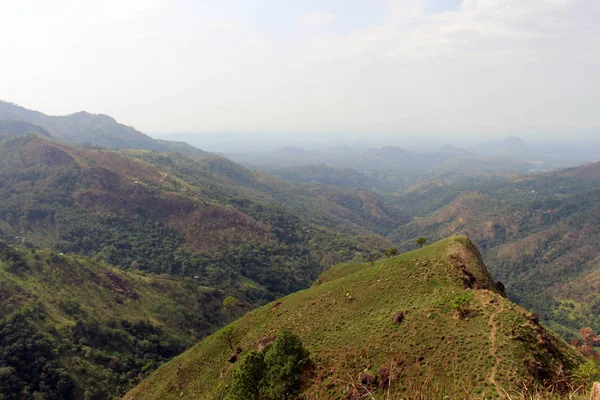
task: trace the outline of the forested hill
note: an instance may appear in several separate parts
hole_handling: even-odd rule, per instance
[[[58,251],[88,255],[125,268],[134,264],[146,271],[198,277],[205,284],[235,287],[248,296],[257,299],[288,293],[310,285],[324,267],[355,256],[367,250],[387,248],[387,241],[377,233],[386,234],[408,220],[404,215],[369,192],[323,187],[303,188],[266,175],[254,173],[226,159],[215,157],[199,159],[176,155],[137,150],[116,152],[98,149],[77,148],[55,143],[37,136],[4,139],[0,144],[0,232],[4,238]]]
[[[481,247],[484,258],[493,276],[506,284],[508,294],[520,304],[539,313],[542,319],[567,338],[576,337],[579,329],[588,325],[600,331],[600,298],[597,291],[599,269],[598,260],[600,237],[600,176],[597,163],[553,173],[523,176],[510,179],[496,179],[474,185],[432,185],[388,199],[415,216],[412,222],[398,228],[388,237],[402,249],[413,248],[415,239],[420,236],[435,240],[454,234],[466,233]]]
[[[83,111],[63,116],[50,116],[37,111],[32,111],[18,105],[0,100],[0,133],[11,134],[33,133],[40,134],[46,134],[73,144],[103,147],[109,149],[120,149],[124,148],[143,149],[166,152],[172,151],[195,157],[204,157],[212,154],[194,147],[186,143],[161,140],[156,140],[133,128],[119,123],[112,117],[100,114],[93,114]],[[13,124],[12,129],[3,129],[3,125]],[[30,123],[25,131],[23,123]],[[21,126],[15,125],[21,122]]]
[[[267,175],[254,173],[226,159],[215,157],[196,158],[144,150],[115,151],[69,146],[38,135],[0,135],[0,239],[6,241],[0,262],[0,300],[3,310],[0,322],[0,342],[13,346],[34,346],[28,362],[37,362],[49,374],[45,382],[15,359],[0,361],[2,387],[7,398],[36,392],[39,399],[69,398],[104,399],[117,396],[151,370],[226,322],[220,300],[229,295],[239,299],[233,315],[309,286],[328,266],[390,248],[384,236],[409,219],[371,192],[318,186],[305,187],[293,185]],[[21,339],[13,335],[25,331]]]
[[[99,261],[72,255],[60,254],[54,251],[29,249],[0,242],[0,360],[0,399],[26,399],[61,400],[76,399],[97,400],[116,399],[161,364],[184,350],[227,321],[229,317],[222,310],[223,292],[194,283],[192,279],[178,279],[133,271],[123,271]],[[237,314],[248,308],[247,304],[242,303],[235,309]]]

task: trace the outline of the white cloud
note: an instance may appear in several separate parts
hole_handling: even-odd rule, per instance
[[[332,13],[314,12],[302,15],[297,18],[297,22],[300,26],[304,28],[317,29],[321,29],[326,27],[335,20],[336,16]]]
[[[0,35],[19,39],[0,43],[2,54],[16,54],[11,63],[0,64],[0,76],[10,76],[11,80],[0,80],[0,92],[5,99],[50,112],[67,112],[82,109],[111,114],[123,121],[149,131],[213,130],[287,132],[371,132],[409,133],[463,132],[518,133],[531,131],[563,132],[573,127],[597,129],[597,110],[600,103],[600,55],[594,50],[600,47],[600,1],[591,0],[465,0],[458,10],[428,14],[429,0],[387,0],[389,14],[379,23],[342,34],[331,28],[342,14],[317,12],[295,16],[278,37],[266,35],[249,22],[249,16],[224,8],[215,15],[205,2],[109,1],[93,12],[72,10],[57,17],[36,20],[14,18],[15,10],[8,10],[10,18],[0,18]]]

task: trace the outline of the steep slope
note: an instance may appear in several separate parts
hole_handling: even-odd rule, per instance
[[[353,272],[322,283],[251,312],[231,325],[234,341],[242,350],[242,356],[286,330],[297,334],[311,354],[314,369],[303,378],[302,394],[306,399],[411,398],[460,398],[473,396],[489,398],[510,393],[521,393],[523,386],[543,388],[565,376],[557,371],[568,371],[582,362],[580,356],[541,325],[536,318],[503,297],[488,274],[474,245],[465,237],[455,237],[407,254],[377,262],[374,267],[354,268]],[[228,362],[231,350],[221,330],[162,367],[125,396],[125,400],[224,398],[237,364]]]
[[[222,324],[227,317],[221,310],[221,302],[226,294],[190,281],[176,280],[163,276],[147,275],[119,270],[109,265],[86,258],[60,254],[47,250],[35,250],[0,243],[0,397],[8,399],[18,398],[71,399],[105,399],[116,398],[163,362],[178,354]]]
[[[598,163],[593,163],[585,165],[575,168],[569,169],[564,172],[564,175],[568,176],[572,176],[581,178],[600,179],[600,162],[596,162]]]
[[[543,320],[567,338],[572,338],[583,325],[600,329],[600,310],[593,299],[595,291],[591,278],[598,269],[598,242],[600,238],[600,180],[571,176],[572,171],[522,177],[514,179],[490,181],[484,184],[460,188],[438,188],[418,193],[424,213],[393,232],[389,238],[404,250],[414,248],[416,238],[423,235],[433,241],[454,234],[467,233],[482,249],[484,259],[494,277],[507,284],[509,296],[520,304],[539,313]],[[573,298],[565,288],[572,285],[576,286],[578,295]],[[571,300],[578,305],[577,309],[560,306]],[[404,202],[412,202],[417,195],[410,195]],[[589,285],[584,285],[589,276]]]
[[[186,143],[161,140],[156,140],[133,128],[119,123],[112,117],[100,114],[92,114],[84,111],[64,116],[50,116],[37,111],[33,111],[9,102],[0,101],[0,120],[8,120],[26,122],[37,125],[54,136],[72,144],[104,147],[110,149],[132,148],[137,149],[145,149],[164,152],[174,151],[192,157],[203,157],[211,155]],[[31,131],[26,133],[43,133]]]
[[[402,215],[369,192],[322,188],[318,192],[290,184],[268,175],[254,173],[228,160],[216,157],[199,159],[140,150],[115,152],[106,150],[70,147],[33,136],[0,141],[0,237],[11,240],[18,236],[33,246],[96,257],[123,268],[130,268],[134,262],[142,270],[176,275],[197,276],[203,284],[238,290],[240,296],[259,302],[309,286],[324,267],[353,258],[366,250],[382,250],[390,245],[372,230],[387,233],[402,223]]]
[[[50,134],[44,129],[38,126],[25,121],[17,120],[4,120],[0,119],[0,135],[18,136],[22,136],[30,134],[36,134],[42,136],[50,137]]]

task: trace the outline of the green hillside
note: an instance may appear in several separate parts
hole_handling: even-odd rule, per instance
[[[481,248],[486,264],[494,277],[506,284],[509,297],[527,308],[540,314],[541,319],[570,341],[581,327],[589,326],[600,331],[600,301],[595,284],[598,271],[598,242],[600,238],[600,174],[596,173],[597,165],[592,165],[557,173],[523,176],[511,179],[499,179],[472,186],[454,185],[424,188],[391,200],[404,209],[410,205],[415,216],[411,222],[398,228],[387,237],[401,250],[414,249],[416,237],[425,236],[432,240],[438,240],[453,234],[468,234]]]
[[[102,262],[96,262],[87,258],[60,254],[52,251],[28,249],[0,243],[0,399],[77,399],[96,400],[116,398],[162,363],[176,355],[223,324],[228,317],[221,310],[224,293],[198,284],[193,279],[177,280],[165,276],[149,275],[119,270]],[[235,311],[241,313],[246,306],[242,304]]]
[[[319,195],[269,176],[252,172],[228,160],[215,157],[200,159],[141,150],[119,152],[71,147],[34,136],[0,140],[0,238],[13,241],[16,236],[32,246],[94,257],[123,268],[134,266],[142,270],[179,276],[197,276],[203,284],[236,291],[251,302],[259,302],[309,286],[325,267],[353,258],[365,250],[387,248],[386,240],[369,229],[381,225],[381,232],[388,232],[401,223],[397,209],[387,206],[373,194],[334,188],[330,191],[323,189]],[[247,279],[259,284],[246,285]]]
[[[552,383],[564,379],[582,360],[577,353],[539,324],[536,317],[505,298],[488,274],[474,245],[465,236],[445,240],[412,252],[377,262],[374,267],[358,268],[354,265],[339,266],[336,274],[309,289],[288,296],[251,312],[232,324],[229,328],[216,333],[160,368],[127,395],[126,400],[225,398],[234,372],[242,362],[230,363],[231,352],[226,334],[232,332],[233,346],[242,348],[241,357],[287,330],[299,336],[312,361],[312,369],[306,370],[301,381],[301,393],[306,399],[411,398],[488,398],[523,393],[524,388],[543,390]],[[344,275],[344,268],[353,268],[356,272]]]

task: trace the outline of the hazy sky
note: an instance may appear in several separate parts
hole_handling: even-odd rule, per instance
[[[498,135],[511,134],[573,134],[590,137],[600,135],[600,0],[247,0],[37,0],[0,0],[0,98],[51,114],[64,114],[82,110],[108,114],[147,133],[187,131],[208,132],[319,133],[436,134],[459,133]]]

